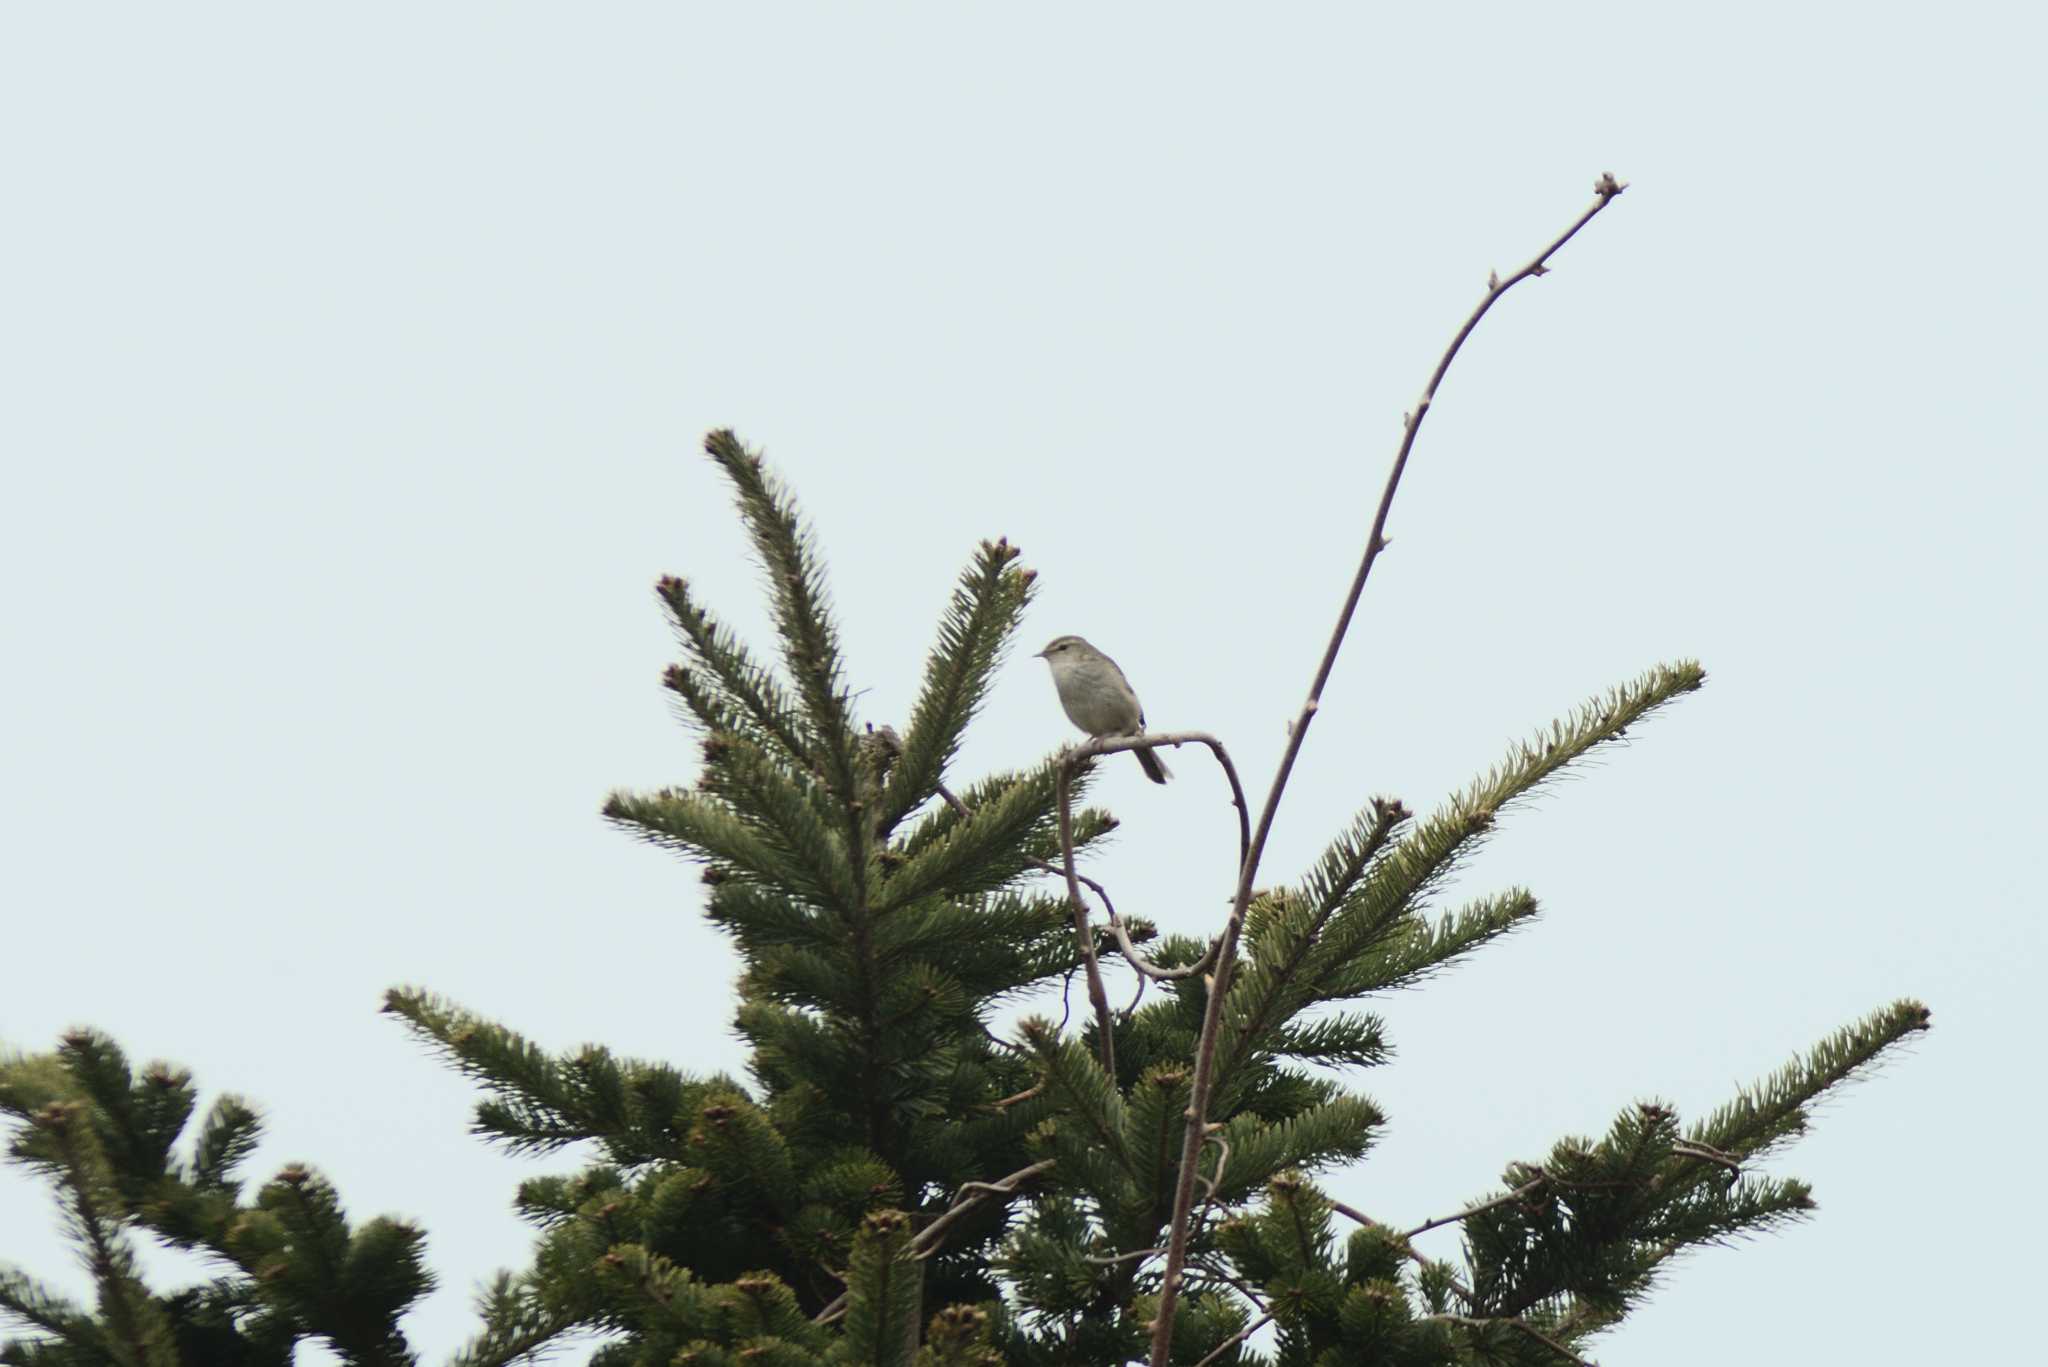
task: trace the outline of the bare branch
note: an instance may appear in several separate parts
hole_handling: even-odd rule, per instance
[[[1099,1052],[1103,1068],[1113,1084],[1116,1077],[1114,1042],[1114,1022],[1101,975],[1087,904],[1082,897],[1076,872],[1070,785],[1071,766],[1064,762],[1059,767],[1057,781],[1059,832],[1062,856],[1077,940],[1086,973],[1088,992],[1097,1019]]]
[[[1288,741],[1244,855],[1199,1038],[1165,1266],[1150,1351],[1150,1367],[1168,1367],[1173,1325],[1194,1208],[1196,1164],[1214,1078],[1215,1057],[1236,951],[1259,862],[1289,778],[1376,559],[1386,544],[1386,520],[1416,437],[1441,382],[1463,344],[1497,300],[1521,280],[1547,272],[1547,261],[1626,188],[1611,175],[1603,175],[1595,185],[1596,201],[1527,265],[1503,280],[1490,280],[1486,295],[1458,331],[1433,370],[1416,409],[1404,417],[1403,434],[1373,519],[1360,563],[1302,707],[1288,731]]]
[[[1581,1357],[1560,1342],[1517,1317],[1482,1318],[1450,1315],[1427,1316],[1422,1322],[1450,1323],[1468,1327],[1482,1328],[1497,1324],[1503,1324],[1544,1345],[1565,1360],[1580,1367],[1597,1367],[1589,1360]]]
[[[1096,894],[1104,905],[1111,933],[1118,943],[1120,953],[1140,976],[1140,996],[1144,980],[1169,981],[1204,974],[1214,962],[1216,945],[1196,963],[1174,969],[1163,969],[1154,964],[1140,952],[1132,941],[1105,887],[1099,882],[1074,870],[1073,878]],[[937,792],[960,815],[971,819],[973,810],[941,783]],[[1072,861],[1065,865],[1034,859],[1027,860],[1032,867],[1063,878],[1068,876]],[[1124,1013],[1127,1017],[1136,1007],[1136,1000]]]
[[[1248,808],[1241,782],[1225,746],[1215,737],[1201,731],[1152,735],[1095,738],[1067,750],[1060,759],[1057,784],[1062,863],[1058,871],[1066,878],[1077,938],[1086,972],[1090,998],[1098,1021],[1099,1050],[1105,1072],[1115,1078],[1113,1019],[1103,985],[1086,903],[1081,895],[1074,848],[1070,777],[1076,765],[1095,756],[1158,745],[1202,744],[1211,751],[1226,776],[1239,820],[1241,861],[1247,856],[1251,837]],[[1192,976],[1221,951],[1215,946],[1202,964],[1179,970],[1160,970],[1138,954],[1112,908],[1110,926],[1127,958],[1141,972],[1158,979]],[[1091,884],[1109,906],[1109,901],[1099,884]]]
[[[1239,777],[1227,750],[1219,739],[1207,732],[1148,733],[1140,735],[1096,737],[1068,749],[1065,758],[1069,764],[1085,759],[1134,749],[1197,744],[1207,747],[1217,760],[1230,786],[1240,826],[1240,861],[1248,855],[1252,837],[1247,799]]]
[[[1220,1131],[1221,1126],[1212,1126],[1206,1141],[1217,1145],[1219,1151],[1214,1175],[1199,1178],[1207,1189],[1203,1199],[1204,1206],[1213,1202],[1231,1157],[1231,1147]]]
[[[1045,1159],[1016,1171],[994,1183],[968,1182],[959,1189],[951,1206],[911,1240],[907,1250],[912,1259],[923,1260],[935,1253],[942,1241],[941,1236],[948,1227],[989,1196],[1006,1196],[1014,1194],[1020,1184],[1054,1167],[1057,1160]],[[814,1317],[814,1323],[825,1324],[840,1318],[846,1311],[849,1296],[844,1292]]]
[[[1042,1081],[1025,1090],[987,1104],[989,1109],[1000,1111],[1040,1095],[1046,1084]]]
[[[1196,1363],[1194,1367],[1206,1367],[1258,1331],[1274,1318],[1273,1313],[1269,1311],[1252,1321]]]
[[[1721,1166],[1729,1172],[1731,1182],[1741,1177],[1742,1165],[1735,1156],[1696,1140],[1673,1140],[1672,1147],[1675,1155],[1689,1157]]]
[[[1539,1167],[1534,1178],[1502,1196],[1472,1205],[1451,1215],[1428,1220],[1403,1234],[1404,1239],[1411,1239],[1420,1234],[1442,1226],[1462,1221],[1487,1211],[1523,1200],[1551,1181],[1550,1175]]]
[[[1327,1198],[1332,1209],[1366,1227],[1386,1229],[1385,1226],[1345,1203],[1331,1198]],[[1432,1260],[1415,1248],[1404,1236],[1401,1240],[1403,1253],[1420,1268],[1431,1265]],[[1461,1281],[1452,1275],[1449,1284],[1453,1290],[1468,1307],[1476,1304],[1474,1293]]]

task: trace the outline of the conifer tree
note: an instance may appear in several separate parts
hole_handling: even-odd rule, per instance
[[[1367,1156],[1385,1121],[1371,1101],[1329,1075],[1387,1061],[1386,1027],[1360,1003],[1419,982],[1530,921],[1537,903],[1515,888],[1439,913],[1442,885],[1519,799],[1705,681],[1693,661],[1656,666],[1510,748],[1497,766],[1420,818],[1394,798],[1369,799],[1299,876],[1253,893],[1264,837],[1383,536],[1388,506],[1453,344],[1409,421],[1350,596],[1257,821],[1222,742],[1201,733],[1151,735],[1144,743],[1207,748],[1233,792],[1240,816],[1236,901],[1215,939],[1169,936],[1115,910],[1081,864],[1114,819],[1076,804],[1098,759],[1137,741],[1094,740],[1021,771],[952,780],[955,757],[1033,594],[1015,546],[982,543],[946,603],[912,712],[897,727],[856,717],[820,557],[789,493],[730,431],[705,445],[730,486],[773,596],[774,661],[743,644],[681,578],[657,586],[683,653],[664,681],[701,743],[701,773],[691,786],[610,796],[604,817],[700,867],[708,910],[743,958],[734,1023],[748,1050],[748,1077],[703,1076],[591,1046],[556,1055],[421,988],[392,990],[384,1008],[482,1088],[475,1131],[513,1151],[542,1155],[580,1145],[583,1164],[523,1182],[515,1205],[537,1232],[532,1262],[484,1289],[481,1330],[456,1367],[498,1367],[531,1359],[577,1329],[603,1332],[593,1364],[893,1364],[1550,1364],[1584,1362],[1588,1340],[1635,1309],[1678,1253],[1796,1221],[1812,1208],[1808,1186],[1760,1167],[1803,1131],[1810,1104],[1928,1025],[1928,1011],[1910,1000],[1873,1012],[1691,1124],[1657,1102],[1628,1107],[1598,1138],[1566,1137],[1451,1216],[1405,1231],[1332,1199],[1316,1176]],[[0,1309],[23,1328],[0,1362],[62,1367],[286,1364],[303,1338],[367,1367],[416,1362],[399,1320],[430,1284],[417,1228],[388,1218],[352,1225],[331,1185],[296,1166],[249,1194],[236,1174],[260,1135],[252,1107],[223,1096],[197,1125],[190,1075],[161,1063],[136,1072],[112,1040],[78,1031],[51,1053],[0,1060],[0,1107],[15,1123],[11,1156],[50,1178],[94,1279],[96,1304],[76,1305],[23,1272],[0,1269]],[[216,1279],[165,1293],[144,1285],[132,1249],[145,1236],[207,1255]],[[1085,975],[1090,1009],[1074,1026],[1037,1014],[1003,1030],[1004,1010]],[[1498,281],[1458,337],[1622,191],[1604,177],[1594,207],[1520,273]],[[1099,985],[1107,963],[1157,986],[1150,1002],[1114,1011]],[[1464,1246],[1454,1258],[1420,1236],[1454,1224]]]

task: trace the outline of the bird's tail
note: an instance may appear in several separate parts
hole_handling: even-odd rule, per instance
[[[1147,777],[1155,783],[1164,785],[1171,776],[1164,762],[1151,747],[1135,748],[1132,753],[1137,757]]]

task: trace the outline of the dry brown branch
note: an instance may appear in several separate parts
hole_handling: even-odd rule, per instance
[[[1114,1021],[1105,992],[1086,903],[1081,895],[1073,837],[1071,778],[1075,766],[1092,757],[1156,745],[1202,744],[1210,750],[1227,778],[1239,819],[1241,860],[1249,848],[1250,836],[1248,809],[1242,785],[1225,746],[1213,736],[1198,731],[1124,737],[1097,737],[1062,753],[1057,774],[1058,824],[1062,862],[1060,869],[1067,883],[1078,944],[1086,972],[1090,1001],[1097,1017],[1100,1057],[1106,1074],[1115,1079]],[[1112,910],[1111,929],[1134,967],[1141,963],[1155,975],[1188,976],[1192,970],[1160,970],[1141,959]]]
[[[949,1208],[911,1240],[908,1251],[912,1259],[923,1260],[936,1252],[944,1231],[987,1197],[1013,1195],[1020,1184],[1054,1167],[1057,1160],[1045,1159],[1016,1171],[993,1183],[968,1182],[960,1188]],[[849,1293],[843,1293],[814,1316],[814,1322],[820,1324],[830,1323],[845,1314]]]
[[[1194,1367],[1205,1367],[1251,1336],[1274,1318],[1273,1313],[1269,1311],[1252,1321],[1197,1362]]]
[[[1597,1367],[1589,1360],[1581,1357],[1566,1346],[1518,1317],[1483,1318],[1451,1315],[1426,1316],[1422,1322],[1448,1323],[1477,1328],[1503,1324],[1542,1344],[1564,1359],[1580,1367]]]
[[[1417,1235],[1442,1226],[1462,1221],[1487,1211],[1522,1200],[1552,1181],[1549,1174],[1537,1167],[1535,1177],[1502,1196],[1474,1204],[1451,1215],[1428,1220],[1404,1233],[1402,1238],[1411,1240]]]
[[[1136,948],[1104,885],[1092,878],[1073,870],[1074,879],[1095,893],[1103,904],[1111,933],[1118,943],[1119,951],[1140,977],[1140,995],[1144,980],[1167,981],[1190,977],[1207,972],[1215,957],[1216,944],[1197,962],[1180,968],[1164,969],[1154,964]],[[960,815],[971,819],[973,810],[941,783],[937,788],[938,793]],[[1069,874],[1069,866],[1033,858],[1026,861],[1034,868],[1064,878]],[[1135,1007],[1135,1002],[1124,1014],[1128,1016]]]
[[[1366,1227],[1388,1228],[1345,1203],[1329,1198],[1329,1203],[1332,1209]],[[1404,1238],[1401,1239],[1404,1255],[1419,1267],[1428,1267],[1432,1261]],[[1460,1280],[1453,1275],[1449,1281],[1451,1288],[1467,1306],[1475,1305],[1474,1293]]]
[[[1594,203],[1529,263],[1505,279],[1491,278],[1486,296],[1463,323],[1433,370],[1415,410],[1404,416],[1403,434],[1373,519],[1360,563],[1299,714],[1288,730],[1288,740],[1240,866],[1238,883],[1224,931],[1198,1043],[1167,1255],[1150,1352],[1151,1367],[1168,1367],[1173,1325],[1194,1209],[1195,1169],[1214,1080],[1215,1056],[1236,950],[1258,865],[1292,769],[1316,712],[1371,570],[1386,542],[1386,521],[1414,442],[1441,382],[1465,341],[1496,302],[1519,281],[1548,272],[1547,261],[1626,188],[1610,174],[1596,181]]]
[[[1238,774],[1227,750],[1219,739],[1208,733],[1190,731],[1093,738],[1067,750],[1064,757],[1069,765],[1085,759],[1134,749],[1199,744],[1209,749],[1223,771],[1232,793],[1232,801],[1238,815],[1241,862],[1250,850],[1252,835],[1247,799]]]
[[[1729,1172],[1731,1182],[1741,1177],[1742,1165],[1737,1157],[1696,1140],[1675,1140],[1672,1145],[1674,1154],[1684,1157],[1690,1157],[1721,1166]]]
[[[1114,1023],[1100,970],[1087,904],[1082,897],[1075,866],[1070,786],[1071,767],[1063,762],[1058,769],[1057,785],[1060,845],[1077,941],[1085,970],[1090,1001],[1095,1013],[1098,1027],[1098,1048],[1103,1069],[1113,1084],[1116,1077],[1114,1045]]]

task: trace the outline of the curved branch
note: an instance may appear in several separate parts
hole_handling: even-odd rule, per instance
[[[1198,1042],[1167,1257],[1154,1323],[1150,1367],[1167,1367],[1182,1272],[1186,1260],[1195,1191],[1195,1168],[1214,1079],[1214,1067],[1225,999],[1258,864],[1288,780],[1377,557],[1387,544],[1385,528],[1391,505],[1419,430],[1440,384],[1466,339],[1501,296],[1522,280],[1547,273],[1547,260],[1627,188],[1608,173],[1595,183],[1596,201],[1532,260],[1507,278],[1490,277],[1487,294],[1459,329],[1432,372],[1416,409],[1404,416],[1403,435],[1377,507],[1362,558],[1299,714],[1288,730],[1288,740],[1243,859]]]
[[[1113,1086],[1116,1077],[1114,1044],[1114,1022],[1101,975],[1087,904],[1081,894],[1075,864],[1070,784],[1071,764],[1063,762],[1058,769],[1057,786],[1060,842],[1075,931],[1085,970],[1090,1000],[1097,1018],[1101,1063]]]
[[[1027,1166],[993,1183],[973,1181],[963,1184],[949,1208],[911,1240],[905,1252],[914,1260],[923,1260],[933,1255],[942,1241],[940,1237],[948,1227],[989,1196],[1013,1195],[1021,1183],[1055,1167],[1056,1159],[1046,1159]],[[843,1293],[815,1316],[813,1322],[819,1324],[829,1323],[844,1315],[849,1301],[849,1293]]]
[[[1250,1322],[1197,1362],[1194,1367],[1207,1367],[1233,1348],[1247,1339],[1275,1318],[1273,1312],[1269,1311]]]
[[[1077,884],[1086,884],[1101,897],[1107,910],[1109,927],[1125,960],[1144,978],[1164,982],[1207,974],[1222,952],[1220,939],[1196,962],[1176,969],[1163,969],[1150,962],[1136,948],[1102,885],[1077,873],[1071,835],[1071,805],[1067,779],[1074,765],[1087,759],[1133,749],[1198,743],[1209,749],[1224,772],[1239,819],[1241,864],[1250,850],[1251,834],[1248,806],[1242,783],[1226,748],[1213,734],[1198,732],[1177,732],[1095,738],[1069,749],[1062,755],[1059,792],[1062,866],[1034,861],[1034,865],[1067,878],[1070,897],[1078,909],[1084,907]],[[1093,972],[1092,933],[1082,931],[1082,911],[1077,910],[1077,933],[1088,941],[1083,950]]]
[[[1462,1221],[1492,1209],[1524,1200],[1552,1181],[1550,1175],[1540,1167],[1534,1169],[1536,1177],[1501,1196],[1471,1205],[1451,1215],[1427,1220],[1402,1234],[1403,1239],[1411,1240],[1416,1236],[1433,1229]]]
[[[1344,1202],[1326,1197],[1332,1209],[1366,1227],[1383,1229],[1390,1233],[1396,1232]],[[1473,1292],[1458,1278],[1452,1275],[1449,1279],[1450,1287],[1468,1307],[1476,1304]],[[1402,1236],[1401,1245],[1405,1256],[1419,1267],[1428,1267],[1431,1261]]]
[[[1182,732],[1145,733],[1140,735],[1096,737],[1066,750],[1065,760],[1069,764],[1085,759],[1134,749],[1201,744],[1210,750],[1223,770],[1232,792],[1232,801],[1237,811],[1240,829],[1240,863],[1249,856],[1253,837],[1247,800],[1241,781],[1227,750],[1219,739],[1209,733],[1189,731]]]
[[[1201,731],[1094,738],[1063,753],[1059,762],[1057,790],[1062,865],[1057,871],[1066,878],[1078,943],[1086,971],[1090,998],[1098,1020],[1100,1058],[1107,1073],[1115,1079],[1113,1019],[1102,982],[1087,905],[1081,894],[1074,849],[1070,778],[1076,765],[1092,757],[1155,745],[1203,744],[1210,750],[1225,773],[1240,823],[1240,864],[1250,856],[1251,836],[1248,807],[1241,781],[1225,747],[1217,738]],[[1212,957],[1220,962],[1220,941],[1199,964],[1180,970],[1160,970],[1137,954],[1112,907],[1110,915],[1111,928],[1128,960],[1152,978],[1185,977],[1205,970]],[[1091,883],[1098,893],[1108,900],[1100,885]]]

